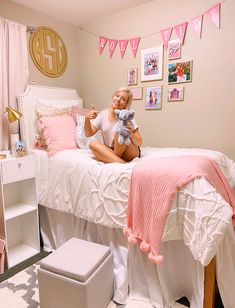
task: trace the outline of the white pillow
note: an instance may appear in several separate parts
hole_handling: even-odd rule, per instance
[[[65,107],[69,107],[74,106],[79,104],[82,108],[83,106],[83,99],[80,97],[76,98],[78,99],[49,99],[37,98],[36,101],[36,106],[41,107],[60,107],[58,108]]]
[[[93,141],[97,140],[103,143],[103,140],[101,132],[99,130],[94,136],[90,137],[86,137],[85,135],[84,128],[85,116],[81,115],[77,114],[79,115],[76,115],[76,120],[77,124],[75,132],[75,140],[79,148],[85,149],[89,149],[89,144]]]

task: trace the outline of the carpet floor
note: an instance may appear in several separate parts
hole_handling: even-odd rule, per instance
[[[38,286],[37,275],[37,268],[39,265],[39,263],[35,263],[37,264],[32,265],[26,269],[16,274],[12,277],[0,283],[0,308],[35,308],[40,307],[39,302]]]

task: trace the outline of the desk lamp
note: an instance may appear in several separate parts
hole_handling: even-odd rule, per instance
[[[23,114],[9,106],[7,107],[6,108],[6,109],[0,116],[2,116],[6,113],[8,113],[8,121],[11,123],[15,122],[17,120],[23,116]],[[0,159],[2,159],[6,158],[6,154],[0,154]]]

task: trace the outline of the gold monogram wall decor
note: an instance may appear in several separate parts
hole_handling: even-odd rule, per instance
[[[47,27],[38,27],[35,32],[31,33],[29,44],[30,54],[32,59],[34,63],[41,72],[47,76],[55,78],[61,76],[64,72],[67,66],[67,52],[64,43],[62,39],[56,31]]]

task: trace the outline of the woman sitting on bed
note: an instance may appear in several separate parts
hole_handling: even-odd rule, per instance
[[[123,144],[118,144],[118,136],[117,132],[118,121],[115,114],[114,109],[129,109],[132,102],[132,94],[128,88],[122,87],[117,90],[113,95],[111,104],[109,108],[98,112],[95,110],[93,105],[92,108],[85,116],[85,123],[84,127],[85,131],[85,135],[88,137],[92,136],[99,130],[101,130],[104,140],[104,144],[98,141],[94,141],[90,143],[90,148],[93,153],[98,160],[108,163],[115,162],[123,163],[128,162],[137,157],[140,157],[140,150],[139,146],[141,145],[142,141],[136,122],[133,118],[132,122],[132,126],[131,123],[126,124],[126,126],[130,132],[130,139],[131,141],[129,145]]]

